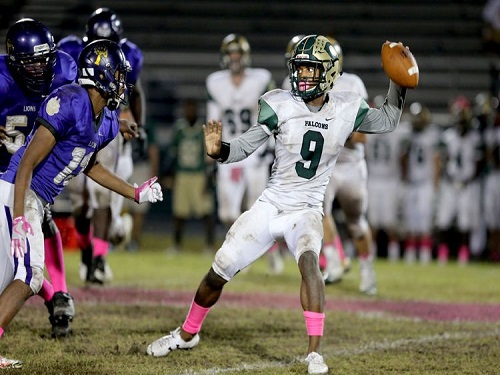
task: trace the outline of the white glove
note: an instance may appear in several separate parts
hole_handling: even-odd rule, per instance
[[[18,217],[14,218],[12,222],[12,234],[11,241],[10,245],[11,255],[17,258],[23,258],[27,251],[26,238],[28,234],[33,235],[33,231],[30,224],[23,215]]]
[[[156,176],[143,183],[140,187],[136,184],[134,184],[135,190],[135,200],[138,204],[148,202],[154,203],[158,201],[163,201],[163,195],[160,184],[156,183],[158,178]]]
[[[7,132],[6,131],[7,138],[1,140],[1,143],[5,146],[7,150],[10,154],[14,154],[23,144],[25,139],[24,135],[20,132],[15,130]]]

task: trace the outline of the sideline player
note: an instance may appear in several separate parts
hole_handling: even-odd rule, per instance
[[[405,220],[406,236],[404,256],[406,262],[411,264],[417,260],[417,253],[420,264],[428,264],[432,259],[432,253],[433,241],[432,237],[435,195],[438,180],[437,169],[439,157],[439,145],[440,133],[437,126],[433,124],[430,109],[418,102],[409,105],[412,130],[404,144],[402,158],[402,177],[407,186],[403,207]]]
[[[397,130],[386,135],[374,134],[368,136],[365,145],[365,151],[368,170],[368,220],[372,229],[373,241],[373,254],[381,257],[382,249],[378,247],[382,230],[388,236],[387,256],[390,262],[397,262],[400,257],[400,233],[402,229],[399,220],[404,188],[401,178],[401,156],[403,140],[409,132],[409,123],[404,120],[404,113]],[[376,95],[373,101],[377,109],[383,104],[383,96]]]
[[[188,98],[183,103],[183,115],[175,122],[172,140],[169,146],[169,150],[172,166],[166,179],[171,187],[173,194],[173,236],[174,242],[173,247],[167,251],[176,255],[182,248],[186,220],[192,218],[203,221],[205,236],[205,242],[204,253],[212,255],[214,251],[215,241],[214,199],[213,188],[213,175],[214,161],[206,155],[202,128],[203,120],[198,111],[198,102],[194,99]]]
[[[465,265],[469,262],[470,250],[469,242],[471,232],[480,221],[481,202],[480,197],[480,178],[481,164],[484,160],[484,152],[480,133],[474,125],[471,105],[469,99],[463,96],[458,96],[449,107],[453,125],[442,133],[440,145],[441,157],[439,165],[440,175],[438,198],[438,204],[436,216],[436,226],[439,232],[438,261],[443,264],[448,262],[450,249],[446,237],[446,231],[450,229],[456,219],[459,237],[458,261],[461,265]]]

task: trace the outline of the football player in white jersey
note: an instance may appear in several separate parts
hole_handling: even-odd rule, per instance
[[[410,124],[402,120],[397,129],[389,134],[373,134],[368,136],[365,146],[365,151],[368,170],[368,218],[373,234],[373,254],[381,255],[382,251],[376,246],[379,242],[378,236],[384,231],[388,237],[387,250],[387,256],[390,261],[398,261],[400,256],[399,232],[401,228],[398,224],[398,220],[403,192],[401,180],[401,161],[402,143],[409,131]],[[373,101],[377,109],[381,104],[380,96],[376,96]]]
[[[284,243],[277,243],[269,249],[268,256],[268,272],[271,274],[281,274],[284,270],[284,253],[287,251]],[[285,60],[285,65],[287,72],[287,74],[282,84],[282,90],[291,90],[291,85],[290,78],[288,72],[288,63],[297,44],[306,35],[299,34],[291,38],[288,43],[286,49],[284,56]],[[319,259],[321,265],[321,260],[323,257]]]
[[[224,125],[224,139],[229,140],[239,136],[249,129],[252,124],[256,122],[258,107],[258,100],[261,95],[276,87],[269,70],[250,67],[250,45],[244,36],[237,34],[229,34],[223,40],[221,46],[221,70],[208,75],[206,82],[207,96],[207,118],[220,118]],[[216,177],[216,186],[218,206],[218,218],[228,229],[240,214],[242,207],[248,209],[255,201],[265,188],[268,179],[271,160],[267,156],[267,147],[264,145],[246,160],[229,165],[218,165]]]
[[[291,90],[291,85],[288,67],[288,63],[298,42],[303,39],[306,35],[298,34],[291,38],[288,43],[286,49],[284,57],[285,59],[285,65],[287,74],[283,81],[282,86],[281,86],[283,90]]]
[[[499,108],[492,108],[492,119],[490,124],[485,131],[485,137],[488,173],[485,178],[484,195],[484,199],[483,203],[484,207],[486,225],[488,232],[488,241],[487,245],[490,261],[500,262],[500,169],[500,115]]]
[[[198,333],[206,316],[221,295],[224,285],[240,271],[261,257],[277,241],[284,241],[297,262],[301,277],[300,297],[308,336],[307,362],[309,374],[327,374],[328,367],[319,351],[324,328],[324,290],[325,286],[318,262],[323,234],[322,218],[324,193],[337,158],[344,144],[353,131],[376,133],[389,132],[397,128],[407,90],[391,82],[386,101],[381,109],[372,109],[357,93],[330,91],[340,74],[338,55],[328,39],[319,35],[310,35],[303,38],[296,47],[289,64],[292,91],[277,89],[264,94],[259,100],[259,110],[257,122],[244,134],[227,142],[222,142],[224,131],[222,121],[210,120],[204,128],[207,154],[222,163],[233,163],[249,157],[272,136],[276,138],[275,158],[267,187],[252,207],[238,218],[229,230],[222,246],[216,254],[212,266],[199,285],[184,324],[169,334],[148,345],[147,354],[154,356],[164,356],[177,349],[191,349],[199,343]]]
[[[440,132],[436,125],[432,124],[431,112],[427,107],[415,101],[410,107],[412,130],[404,144],[402,158],[402,177],[407,187],[403,204],[406,236],[404,255],[406,263],[414,263],[418,256],[420,263],[425,264],[431,262],[433,242],[432,237],[435,191],[437,184],[437,164],[439,156],[438,148]]]
[[[324,231],[323,252],[326,258],[325,283],[332,283],[340,280],[344,272],[344,263],[346,258],[340,238],[337,231],[332,212],[334,198],[337,199],[345,215],[346,224],[350,235],[354,242],[360,265],[360,292],[373,296],[376,292],[376,278],[373,266],[373,254],[371,254],[372,234],[366,217],[368,205],[367,176],[367,169],[364,150],[364,144],[366,140],[366,135],[358,132],[353,132],[346,142],[338,158],[337,163],[326,189],[324,203],[324,217],[323,221]],[[343,72],[332,89],[338,92],[353,91],[365,100],[368,100],[368,94],[364,84],[360,77],[354,74]],[[340,45],[333,37],[328,37],[339,57],[341,70],[343,66],[343,53]]]
[[[450,110],[455,124],[443,132],[441,140],[441,152],[439,196],[436,219],[436,226],[440,233],[438,252],[438,262],[447,263],[449,256],[449,247],[445,235],[447,230],[451,228],[455,218],[460,236],[460,243],[458,251],[458,262],[463,265],[468,263],[470,252],[470,233],[480,221],[480,184],[479,180],[480,164],[483,160],[483,154],[481,136],[478,130],[474,128],[472,118],[472,111],[470,102],[466,97],[460,96],[452,103]]]

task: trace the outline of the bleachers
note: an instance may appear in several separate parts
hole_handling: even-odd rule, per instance
[[[229,32],[237,32],[246,36],[251,43],[253,65],[270,69],[277,83],[281,84],[286,73],[283,55],[288,40],[295,34],[320,33],[334,35],[342,45],[345,55],[344,64],[346,71],[357,73],[365,81],[370,97],[386,93],[388,81],[380,65],[380,47],[385,40],[401,41],[410,46],[419,63],[421,74],[420,88],[410,91],[408,101],[418,100],[425,102],[434,112],[445,113],[449,99],[461,93],[472,98],[479,92],[489,88],[489,67],[493,60],[482,53],[481,36],[483,2],[472,0],[399,1],[381,0],[375,3],[359,0],[324,1],[320,0],[313,2],[276,0],[271,2],[262,0],[242,0],[233,2],[218,0],[165,1],[161,0],[110,0],[92,2],[93,7],[106,6],[116,10],[123,20],[126,36],[141,47],[145,54],[144,80],[148,89],[149,115],[162,121],[172,117],[172,109],[167,107],[185,97],[204,98],[204,83],[207,75],[218,68],[220,42]],[[30,0],[23,9],[23,15],[38,18],[50,26],[56,36],[60,37],[70,33],[82,34],[87,14],[73,14],[70,9],[85,9],[86,2],[74,0],[52,0],[48,6],[46,0]]]

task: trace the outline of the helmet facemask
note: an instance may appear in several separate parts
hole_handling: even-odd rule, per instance
[[[116,110],[119,106],[121,104],[125,106],[129,103],[127,99],[129,97],[128,93],[131,89],[128,88],[126,81],[126,77],[128,69],[118,68],[114,72],[110,69],[100,73],[106,75],[106,80],[110,80],[109,79],[112,74],[113,78],[108,85],[107,89],[102,85],[95,85],[100,90],[103,97],[107,99],[106,107],[111,110]]]
[[[306,62],[301,62],[297,64],[292,64],[292,73],[291,75],[292,91],[296,95],[300,96],[304,101],[310,101],[322,95],[323,91],[321,88],[321,78],[324,74],[322,65],[318,63]],[[308,75],[300,74],[301,69],[307,69],[311,74]]]
[[[220,65],[222,69],[229,69],[234,74],[240,74],[245,68],[250,66],[251,62],[250,55],[250,46],[246,38],[237,34],[230,34],[224,38],[221,47],[221,60]]]
[[[85,47],[80,56],[79,61],[80,68],[78,82],[84,86],[91,86],[95,87],[106,101],[106,106],[111,110],[116,110],[120,104],[127,106],[128,98],[133,86],[126,83],[127,72],[131,71],[130,65],[117,44],[111,41],[105,40],[97,40]]]
[[[304,38],[298,43],[288,64],[292,89],[292,94],[300,97],[307,102],[323,95],[332,88],[340,73],[340,64],[338,56],[331,43],[325,37],[312,35]],[[319,77],[313,80],[309,79],[305,80],[299,78],[298,67],[307,67],[314,68],[315,75],[316,77],[319,70]]]
[[[8,68],[18,84],[29,94],[39,95],[43,96],[49,94],[54,76],[54,68],[56,64],[56,47],[53,36],[47,28],[39,22],[32,19],[22,19],[12,26],[7,33],[6,45],[6,49],[8,57],[7,62]]]
[[[233,44],[229,49],[225,56],[223,58],[224,64],[232,73],[236,74],[240,73],[244,70],[245,66],[243,55],[242,51],[235,45]],[[237,48],[230,48],[235,47]]]
[[[12,55],[9,59],[9,65],[12,66],[11,71],[13,71],[18,81],[22,82],[21,85],[27,89],[30,93],[42,95],[47,95],[50,91],[50,87],[54,77],[54,68],[56,61],[55,56],[55,52],[51,51],[37,56],[13,57]]]

